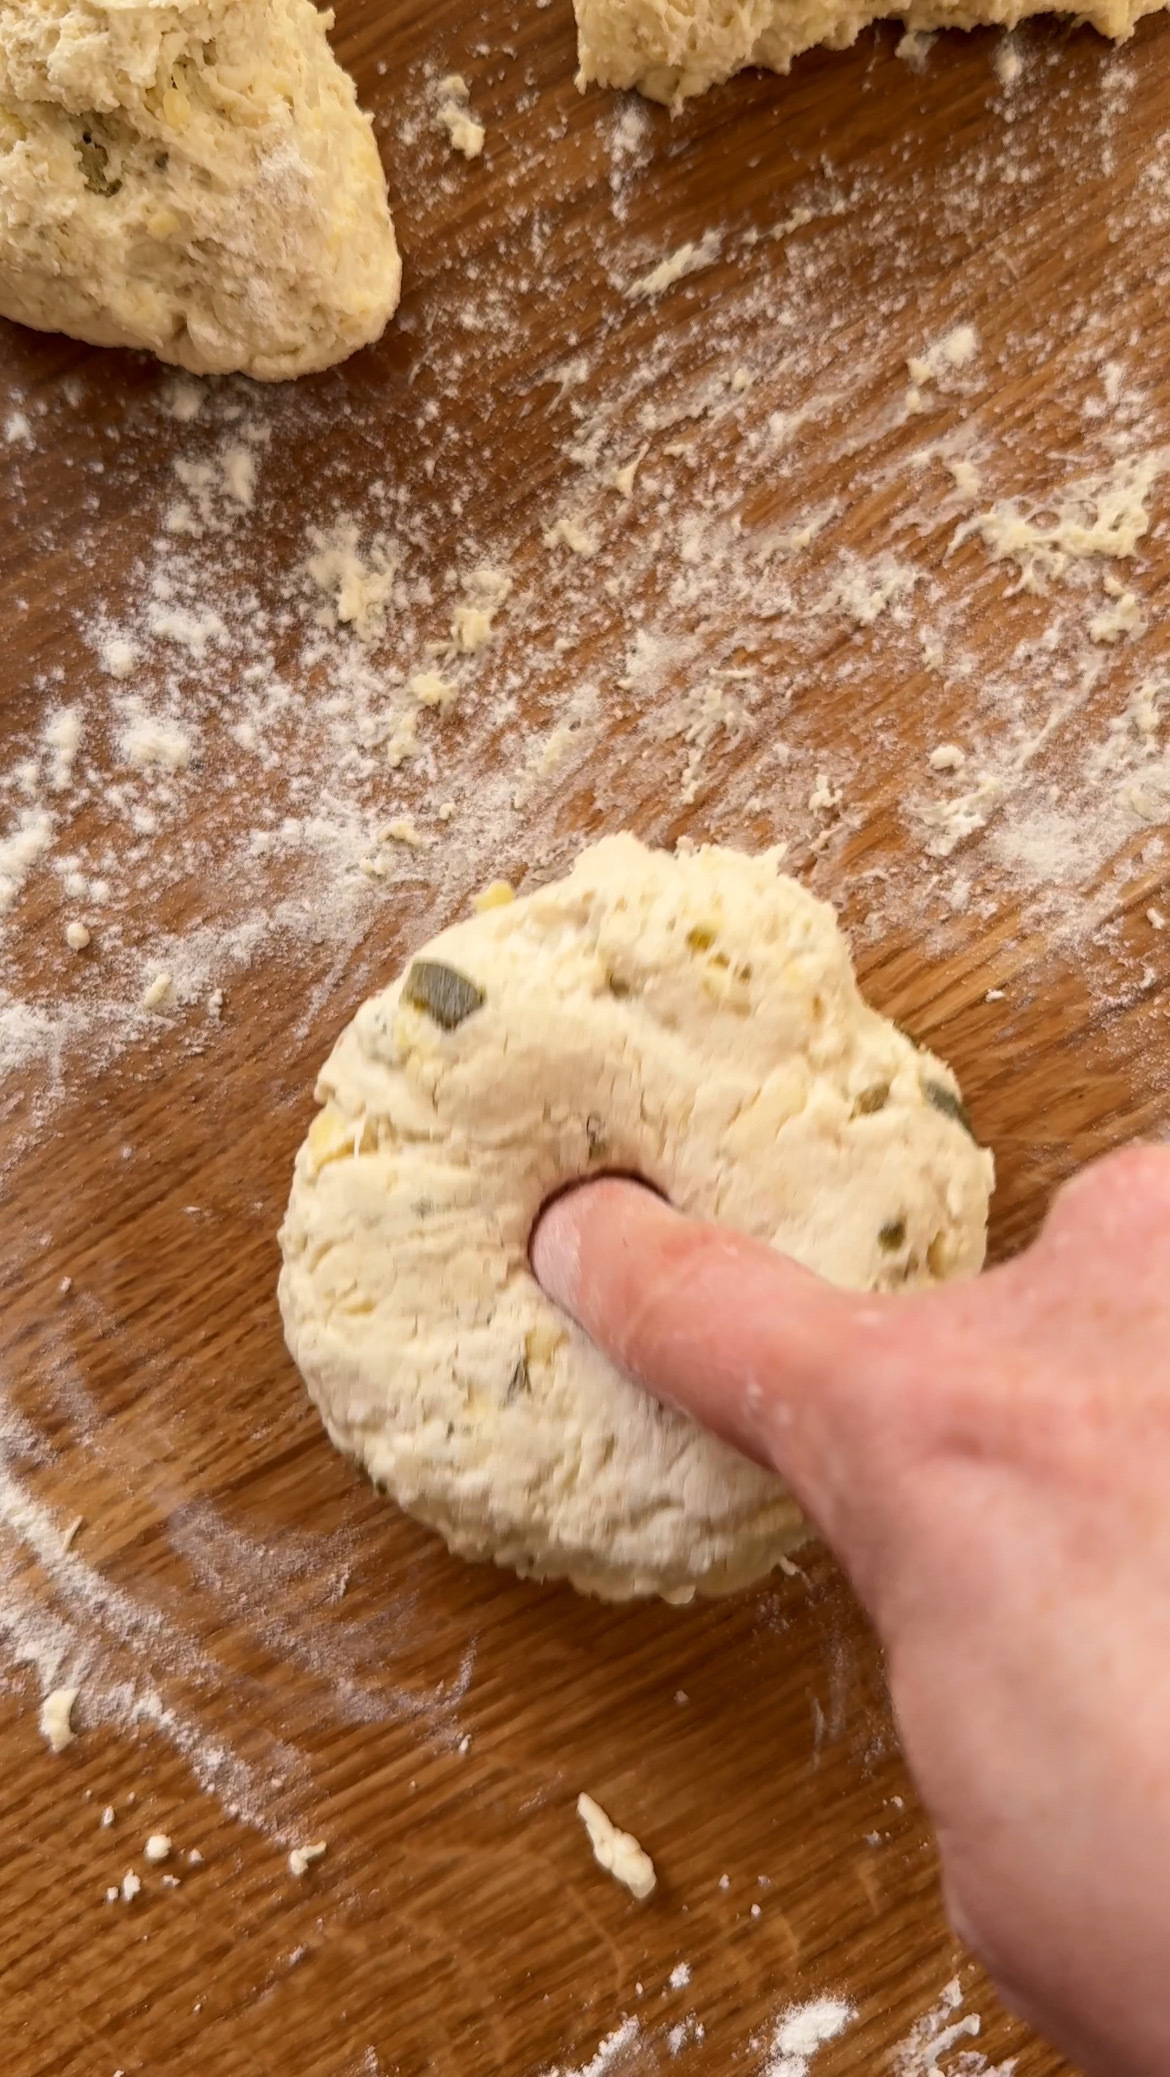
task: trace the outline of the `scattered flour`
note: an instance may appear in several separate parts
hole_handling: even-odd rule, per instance
[[[637,2019],[631,2016],[624,2019],[620,2024],[601,2040],[595,2053],[587,2062],[573,2069],[566,2066],[559,2066],[546,2072],[544,2077],[607,2077],[619,2068],[629,2052],[638,2043],[640,2028]]]
[[[185,771],[191,763],[193,751],[191,735],[180,723],[138,713],[126,721],[119,733],[118,748],[121,758],[142,770],[154,766],[173,773]]]
[[[978,2038],[982,2023],[978,2013],[962,2013],[964,1998],[958,1977],[946,1984],[935,2006],[917,2021],[906,2038],[894,2051],[892,2066],[893,2077],[1014,2077],[1016,2057],[992,2066],[981,2052],[959,2047],[961,2043]]]
[[[775,2024],[764,2077],[807,2077],[819,2049],[841,2036],[857,2017],[857,2009],[847,2001],[828,1996],[789,2007]]]

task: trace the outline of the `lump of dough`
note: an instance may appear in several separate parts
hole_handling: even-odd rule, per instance
[[[656,1887],[656,1874],[652,1860],[633,1835],[618,1828],[598,1803],[583,1791],[578,1797],[577,1812],[586,1829],[595,1858],[601,1867],[628,1888],[637,1900],[644,1901]]]
[[[40,1709],[39,1726],[42,1735],[54,1753],[59,1754],[75,1741],[76,1735],[72,1722],[72,1714],[80,1689],[75,1686],[57,1688],[45,1696]]]
[[[332,365],[379,336],[398,303],[401,270],[373,128],[327,44],[325,16],[304,0],[0,0],[0,314],[37,328],[62,331],[95,344],[144,348],[195,373],[240,371],[276,381]]]
[[[833,911],[780,872],[777,853],[752,857],[713,847],[673,857],[622,834],[585,850],[566,879],[448,928],[354,1018],[323,1070],[316,1091],[323,1108],[300,1151],[282,1241],[280,1299],[289,1345],[334,1442],[456,1551],[614,1599],[656,1592],[675,1600],[734,1589],[762,1577],[808,1532],[781,1482],[636,1389],[545,1296],[529,1269],[528,1239],[543,1202],[568,1181],[611,1170],[642,1175],[681,1210],[758,1237],[846,1287],[889,1290],[977,1272],[983,1260],[992,1160],[974,1143],[950,1072],[862,1001]]]
[[[996,24],[1011,28],[1029,14],[1068,11],[1112,38],[1127,39],[1139,18],[1166,5],[1166,0],[988,0],[840,0],[575,0],[579,37],[579,88],[591,82],[618,88],[636,87],[649,97],[677,108],[684,100],[752,65],[787,73],[796,55],[820,43],[839,50],[852,44],[863,27],[890,16],[919,31]]]

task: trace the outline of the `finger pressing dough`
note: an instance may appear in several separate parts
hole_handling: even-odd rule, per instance
[[[1011,28],[1026,16],[1043,12],[1069,12],[1115,40],[1129,37],[1137,20],[1165,5],[1162,0],[991,0],[826,0],[575,0],[579,37],[579,88],[591,82],[618,88],[638,87],[646,96],[674,107],[751,65],[786,73],[797,55],[816,45],[845,49],[869,23],[892,16],[916,31],[995,24]]]
[[[610,1598],[725,1592],[761,1577],[807,1532],[782,1483],[629,1384],[541,1292],[528,1265],[529,1234],[547,1196],[572,1180],[611,1169],[642,1175],[682,1210],[765,1240],[844,1286],[889,1291],[980,1269],[993,1163],[972,1139],[952,1075],[862,1001],[833,911],[780,872],[777,853],[753,857],[714,847],[672,856],[620,835],[584,851],[566,879],[447,929],[352,1021],[322,1072],[316,1094],[324,1106],[299,1154],[282,1240],[280,1297],[288,1343],[335,1443],[457,1551]]]
[[[370,123],[328,45],[325,18],[306,0],[0,0],[0,314],[41,329],[59,330],[96,344],[145,348],[196,373],[240,371],[273,381],[326,367],[378,337],[398,303],[401,274],[381,165]]]

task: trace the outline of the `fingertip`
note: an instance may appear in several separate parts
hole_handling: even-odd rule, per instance
[[[542,1210],[530,1240],[530,1259],[534,1275],[547,1296],[565,1311],[574,1315],[580,1280],[583,1218],[588,1216],[588,1207],[581,1202],[592,1186],[587,1185],[563,1194]]]

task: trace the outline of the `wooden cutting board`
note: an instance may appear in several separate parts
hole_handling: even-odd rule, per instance
[[[1123,53],[1051,22],[1020,36],[1018,80],[997,36],[950,37],[899,58],[888,28],[776,78],[743,77],[678,117],[575,87],[570,6],[340,1],[335,41],[378,122],[407,269],[402,317],[378,348],[289,396],[216,385],[194,421],[153,365],[3,328],[0,349],[8,482],[0,513],[7,834],[41,802],[53,845],[24,869],[2,942],[11,1071],[3,1086],[4,1697],[0,1705],[6,1900],[0,1943],[6,2067],[16,2077],[95,2077],[161,2069],[264,2077],[760,2069],[786,2007],[828,1993],[858,2008],[814,2072],[930,2069],[906,2044],[954,1975],[983,2032],[957,2044],[1035,2077],[1065,2066],[1005,2015],[944,1924],[931,1837],[902,1765],[873,1638],[828,1554],[812,1545],[795,1575],[717,1607],[609,1609],[452,1560],[331,1451],[284,1352],[274,1298],[277,1229],[318,1063],[365,993],[490,876],[547,876],[600,829],[789,845],[791,867],[844,907],[870,997],[953,1060],[999,1166],[993,1253],[1025,1244],[1063,1176],[1167,1115],[1158,727],[1126,703],[1157,682],[1170,555],[1153,472],[1135,553],[1022,575],[974,520],[1014,495],[1051,531],[1080,478],[1155,456],[1167,432],[1170,28],[1154,18]],[[514,589],[451,711],[420,717],[421,756],[393,763],[382,721],[472,569],[506,566]],[[354,551],[376,575],[375,508],[402,544],[404,593],[364,643],[314,619],[329,603],[303,571],[307,529],[357,513]],[[155,631],[128,680],[99,669],[108,632],[170,607],[151,584],[187,553],[234,632],[193,652]],[[641,1908],[592,1864],[573,1806],[584,1787],[653,1852],[660,1888]],[[293,693],[269,764],[246,734],[248,585],[256,624]],[[260,489],[234,513],[218,477],[203,534],[166,531],[242,424]],[[488,139],[475,165],[453,156],[433,119],[435,79],[462,70]],[[346,800],[378,819],[412,816],[424,848],[391,839],[337,863]],[[198,745],[135,763],[122,738],[135,694]],[[78,1741],[54,1758],[36,1731],[42,1681],[76,1680]],[[55,793],[45,717],[78,698],[87,733]],[[249,900],[299,899],[294,925],[226,944]],[[661,259],[707,237],[693,269],[660,295],[635,291]],[[1105,795],[1091,760],[1109,742],[1146,763]],[[1116,605],[1132,589],[1137,631],[1094,640],[1087,619]],[[135,988],[171,964],[176,995],[137,1016]],[[328,1854],[297,1880],[286,1853],[320,1838]],[[62,932],[83,911],[95,940],[75,956]],[[164,1867],[142,1863],[152,1831],[175,1842]],[[965,747],[965,779],[930,751]],[[132,1868],[142,1893],[105,1901]]]

